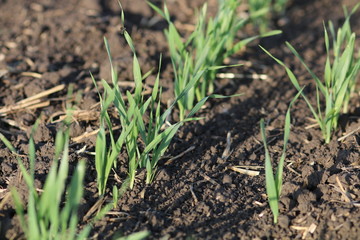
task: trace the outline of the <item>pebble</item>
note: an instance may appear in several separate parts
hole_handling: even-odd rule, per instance
[[[4,69],[0,69],[0,78],[4,76],[8,73],[8,71]]]
[[[284,215],[280,215],[278,218],[278,223],[280,227],[287,229],[289,227],[290,221],[288,217]]]
[[[215,197],[215,199],[221,202],[225,202],[226,201],[226,197],[220,192],[216,192]]]
[[[227,175],[224,175],[222,182],[224,184],[232,184],[232,179],[230,175],[226,174]]]
[[[157,178],[157,180],[169,181],[170,180],[170,176],[165,169],[161,169],[158,173]]]

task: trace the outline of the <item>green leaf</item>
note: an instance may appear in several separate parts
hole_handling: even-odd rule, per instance
[[[112,80],[114,85],[117,85],[117,75],[113,65],[111,54],[110,47],[108,41],[106,37],[104,37],[104,41],[106,49],[110,64],[111,68],[111,72]]]
[[[306,64],[302,58],[289,42],[286,42],[287,47],[288,47],[291,51],[300,61],[305,68],[310,74],[314,80],[315,80],[316,84],[319,88],[323,95],[326,91],[325,87],[320,80],[315,74]]]
[[[267,143],[265,131],[264,121],[265,120],[261,119],[260,124],[261,134],[263,141],[265,153],[265,170],[266,188],[269,204],[274,217],[274,223],[277,223],[277,221],[279,213],[279,209],[278,205],[279,197],[277,192],[277,188],[272,168],[271,160],[267,145]]]
[[[28,235],[29,231],[28,227],[26,224],[25,216],[24,211],[24,207],[19,194],[15,188],[14,187],[10,188],[10,189],[12,196],[13,202],[14,200],[15,209],[16,213],[19,218],[21,227],[24,231],[27,236],[28,240],[30,238]]]
[[[325,26],[323,22],[324,27],[325,41],[325,43],[327,55],[325,66],[324,76],[325,84],[327,88],[330,88],[332,84],[332,72],[330,60],[329,53],[330,55],[330,47],[328,34]]]
[[[99,195],[103,195],[105,191],[105,184],[107,180],[105,172],[105,168],[107,159],[106,154],[107,156],[106,150],[107,146],[106,141],[105,131],[103,127],[100,127],[96,140],[96,145],[95,147],[96,151],[95,158],[95,166],[96,168],[98,181]]]
[[[259,46],[262,50],[272,58],[279,64],[284,67],[288,76],[292,83],[298,91],[301,91],[302,88],[300,86],[297,79],[292,71],[280,60],[275,57],[269,52],[265,49],[263,47]],[[303,92],[301,94],[311,111],[318,124],[321,126],[322,125],[321,116],[317,114],[310,102]]]
[[[284,140],[282,154],[279,161],[275,177],[275,183],[278,197],[279,199],[281,195],[282,185],[283,171],[284,163],[286,156],[286,152],[289,138],[290,134],[291,120],[291,110],[292,106],[297,99],[298,99],[302,92],[304,88],[296,94],[296,95],[290,103],[287,111],[285,119],[284,134]]]

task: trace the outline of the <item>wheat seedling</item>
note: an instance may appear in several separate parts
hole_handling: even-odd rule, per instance
[[[188,93],[178,101],[180,120],[183,120],[188,112],[192,109],[194,103],[199,101],[208,95],[214,93],[214,82],[216,73],[221,67],[225,58],[229,57],[244,47],[250,42],[261,37],[271,36],[280,33],[280,31],[273,31],[260,35],[249,37],[239,41],[235,40],[238,32],[249,22],[249,19],[237,17],[237,9],[242,1],[234,0],[219,0],[219,9],[215,17],[211,17],[207,21],[207,4],[204,5],[200,11],[195,29],[184,42],[180,34],[171,20],[166,4],[163,11],[154,5],[148,2],[151,7],[158,13],[167,20],[169,26],[165,33],[168,43],[175,76],[174,87],[175,96],[178,97],[183,91],[191,79],[204,69],[207,69]]]
[[[279,213],[279,209],[278,204],[280,199],[282,187],[282,181],[283,173],[284,161],[286,157],[286,151],[289,137],[290,133],[291,117],[290,111],[293,104],[298,98],[302,92],[302,88],[300,91],[290,103],[286,114],[284,130],[283,150],[277,166],[276,174],[274,176],[273,172],[271,160],[267,144],[265,129],[264,119],[261,119],[260,124],[261,134],[263,141],[265,153],[265,168],[266,188],[269,204],[274,217],[274,223],[277,223]]]
[[[162,91],[159,85],[159,72],[157,75],[153,88],[152,94],[146,99],[143,95],[143,81],[144,77],[141,73],[140,66],[136,56],[135,49],[129,34],[125,30],[124,35],[126,40],[133,52],[133,63],[135,86],[134,95],[127,91],[126,93],[127,99],[123,97],[118,86],[118,79],[116,71],[112,64],[110,48],[105,38],[105,45],[109,55],[112,74],[112,87],[104,80],[101,81],[105,89],[104,97],[100,99],[102,108],[100,130],[97,137],[96,150],[96,168],[98,175],[99,193],[104,195],[107,180],[111,169],[124,144],[125,144],[129,165],[129,170],[130,188],[133,188],[137,167],[145,167],[147,171],[146,183],[151,183],[155,175],[158,162],[167,149],[172,139],[182,124],[186,121],[190,121],[200,119],[192,117],[198,111],[208,98],[221,98],[224,96],[216,95],[212,95],[204,98],[196,104],[184,120],[168,125],[164,130],[163,128],[170,113],[177,101],[181,98],[192,88],[203,72],[199,72],[188,84],[183,91],[171,105],[170,107],[161,114],[160,101]],[[110,118],[107,110],[113,102],[119,114],[122,130],[119,138],[115,141],[112,130]],[[112,144],[108,148],[106,141],[105,128],[108,127]],[[144,116],[148,113],[148,117]]]
[[[102,108],[101,112],[100,129],[97,138],[95,158],[96,168],[98,175],[98,182],[99,192],[102,196],[105,192],[107,180],[111,169],[116,163],[116,159],[120,152],[123,145],[125,145],[128,161],[128,170],[129,187],[133,189],[135,178],[137,168],[146,168],[146,184],[151,183],[156,173],[157,166],[159,161],[169,146],[173,137],[185,121],[190,121],[200,119],[193,116],[205,103],[208,98],[224,98],[224,96],[216,95],[215,94],[205,97],[198,102],[182,120],[171,124],[166,122],[175,104],[193,89],[195,85],[203,75],[207,71],[216,69],[216,67],[200,70],[193,76],[189,80],[172,104],[162,113],[160,100],[162,92],[159,82],[160,75],[160,66],[155,81],[151,95],[147,97],[143,92],[144,88],[143,80],[151,73],[142,74],[140,66],[136,54],[135,48],[131,38],[127,31],[123,32],[126,41],[133,53],[133,74],[135,85],[133,93],[126,91],[126,98],[124,98],[118,84],[118,78],[117,73],[113,65],[110,47],[105,37],[104,40],[110,63],[112,80],[112,87],[104,80],[101,81],[105,89],[104,96],[100,98]],[[112,103],[118,112],[121,124],[121,133],[118,139],[115,141],[110,118],[107,110]],[[105,132],[108,127],[111,143],[108,147]],[[124,24],[124,15],[122,10],[121,19]],[[116,197],[117,190],[113,191]],[[92,77],[95,84],[96,86],[96,80]]]
[[[90,231],[90,225],[86,226],[80,233],[77,233],[78,215],[78,209],[83,193],[83,180],[85,172],[85,161],[81,160],[78,164],[72,176],[70,184],[66,187],[66,181],[68,177],[68,170],[69,166],[68,157],[69,129],[64,131],[60,130],[56,135],[54,160],[48,174],[41,194],[39,194],[35,188],[35,144],[32,136],[29,141],[29,156],[30,169],[28,173],[23,163],[22,159],[18,158],[18,163],[26,184],[29,190],[27,207],[26,209],[16,189],[12,187],[11,191],[15,206],[16,212],[20,220],[20,224],[28,240],[47,240],[51,239],[58,240],[86,239]],[[0,140],[17,156],[17,152],[9,141],[0,132]],[[66,200],[63,204],[63,198],[66,190]]]
[[[357,79],[360,69],[360,58],[355,56],[355,33],[351,32],[349,20],[352,15],[360,5],[358,3],[349,15],[345,10],[346,17],[345,22],[341,28],[339,28],[336,34],[332,23],[330,21],[329,26],[333,39],[333,44],[331,48],[327,30],[324,25],[325,39],[325,44],[327,55],[324,72],[324,81],[322,82],[306,64],[299,54],[290,43],[286,42],[286,44],[293,54],[298,58],[314,80],[316,84],[316,107],[314,107],[304,93],[301,94],[305,100],[322,132],[323,137],[326,143],[330,142],[332,134],[337,129],[339,117],[342,111],[347,111],[350,98],[355,89]],[[295,75],[283,62],[272,55],[266,50],[261,47],[267,54],[284,67],[292,83],[299,92],[301,88]],[[324,98],[325,108],[321,102]]]

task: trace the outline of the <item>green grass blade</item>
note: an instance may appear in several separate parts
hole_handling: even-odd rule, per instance
[[[167,14],[164,12],[159,8],[155,5],[153,4],[149,1],[147,1],[147,4],[160,15],[169,22],[170,22],[170,18],[168,12],[167,10]],[[166,7],[166,4],[164,4],[164,9],[168,9]]]
[[[13,154],[18,155],[16,150],[7,138],[1,133],[0,134],[0,139],[5,145]]]
[[[28,227],[26,223],[24,209],[23,202],[22,204],[21,198],[19,194],[16,189],[12,187],[10,190],[11,190],[11,192],[12,198],[14,202],[15,208],[16,213],[19,218],[21,228],[23,229],[25,234],[28,240],[31,237],[28,235],[29,231]]]
[[[242,40],[238,42],[227,52],[226,56],[228,57],[234,54],[240,50],[251,42],[257,39],[261,38],[268,37],[280,34],[283,32],[280,30],[274,30],[269,32],[268,32],[264,34],[253,36]]]
[[[33,194],[29,194],[28,205],[27,212],[28,210],[28,224],[30,232],[30,238],[35,240],[36,239],[40,239],[40,238],[43,233],[40,232],[40,228],[39,224],[41,220],[39,219],[38,218],[36,206],[36,196]]]
[[[187,116],[186,119],[191,117],[200,110],[200,109],[205,103],[209,98],[221,99],[222,98],[228,98],[235,97],[243,95],[244,94],[236,94],[228,96],[225,96],[216,94],[212,94],[200,100],[194,107]]]
[[[261,46],[259,46],[260,48],[272,58],[279,64],[284,67],[288,76],[292,83],[298,91],[301,91],[302,88],[300,86],[297,79],[292,71],[280,60],[275,57],[269,52]],[[310,102],[303,92],[301,94],[311,111],[314,117],[319,125],[322,126],[322,123],[321,116],[317,114]]]
[[[121,3],[120,0],[118,0],[118,3],[121,10],[121,22],[124,27],[125,22],[124,11]]]
[[[143,151],[144,153],[148,153],[156,147],[165,137],[169,135],[172,130],[177,126],[177,124],[181,124],[181,122],[177,122],[179,123],[172,125],[171,126],[167,128],[153,139],[146,147]]]
[[[106,161],[107,161],[106,155],[107,155],[106,151],[107,147],[106,140],[105,131],[103,127],[100,127],[99,131],[97,135],[95,149],[96,149],[95,160],[95,165],[97,174],[97,178],[99,193],[99,195],[103,195],[105,190],[106,177],[105,170]]]
[[[330,88],[332,84],[332,72],[330,60],[329,53],[330,55],[330,47],[328,33],[324,24],[323,23],[324,27],[325,43],[325,44],[327,56],[325,66],[324,74],[325,86],[328,88]]]
[[[268,150],[266,137],[265,130],[264,121],[262,118],[260,122],[261,135],[263,140],[265,155],[265,170],[266,188],[269,204],[274,217],[274,223],[277,223],[277,221],[279,213],[279,209],[278,205],[279,197],[277,193],[277,188],[276,183],[273,172],[272,167],[270,155]]]
[[[112,81],[114,85],[117,85],[117,75],[113,65],[111,54],[110,47],[108,41],[106,37],[104,37],[104,42],[106,49],[110,64],[111,69],[111,73]]]
[[[78,164],[72,177],[70,185],[68,188],[68,193],[65,205],[63,209],[62,208],[61,218],[62,228],[64,232],[66,232],[68,228],[68,221],[69,219],[73,220],[73,224],[75,224],[69,229],[72,229],[72,232],[68,234],[69,236],[73,235],[74,237],[77,223],[77,212],[80,201],[83,194],[83,181],[85,173],[85,161],[83,160],[78,163]],[[71,237],[68,238],[72,239]]]
[[[319,88],[323,95],[324,93],[324,96],[326,91],[325,87],[318,77],[315,74],[306,64],[303,59],[295,49],[289,42],[286,42],[287,47],[288,47],[293,54],[297,57],[305,68],[310,74],[315,81],[316,81],[316,86],[317,84]]]
[[[296,95],[290,103],[287,111],[285,119],[284,134],[284,140],[282,154],[279,161],[275,177],[275,184],[277,192],[278,197],[280,198],[282,189],[283,169],[286,156],[286,152],[289,138],[290,134],[291,122],[291,110],[292,106],[302,93],[303,89],[296,94]]]

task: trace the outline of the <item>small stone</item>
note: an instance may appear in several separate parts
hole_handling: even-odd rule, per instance
[[[32,3],[31,5],[30,3],[30,8],[36,12],[43,12],[44,10],[44,6],[40,4],[36,3]]]
[[[158,173],[157,178],[155,179],[159,180],[168,181],[170,180],[170,176],[165,169],[161,169]]]
[[[40,123],[38,127],[33,135],[33,140],[34,138],[35,143],[44,142],[48,142],[52,140],[53,140],[52,134],[48,127],[44,124]],[[31,129],[29,130],[29,134],[30,136]]]
[[[58,74],[61,75],[59,76],[63,78],[68,76],[72,73],[76,71],[72,68],[68,66],[63,67],[61,70],[59,70]]]
[[[121,207],[122,211],[126,212],[130,211],[130,207],[128,205],[124,205]]]
[[[43,73],[48,71],[49,67],[49,63],[50,65],[49,61],[45,61],[43,62],[39,62],[37,65],[37,70],[39,73]]]
[[[289,226],[290,221],[288,217],[284,215],[280,215],[278,218],[278,223],[280,227],[287,229]]]
[[[224,175],[222,182],[224,184],[232,184],[232,179],[230,175],[226,174],[227,175]]]
[[[80,127],[79,123],[75,122],[71,124],[70,127],[70,137],[75,137],[80,136],[83,132],[81,126]]]
[[[58,72],[45,72],[42,77],[43,77],[43,79],[55,84],[59,84],[58,83],[60,80],[60,76]]]
[[[225,196],[220,192],[216,192],[216,196],[215,199],[221,202],[225,202],[226,200]]]
[[[6,75],[8,72],[6,69],[0,69],[0,78]]]

